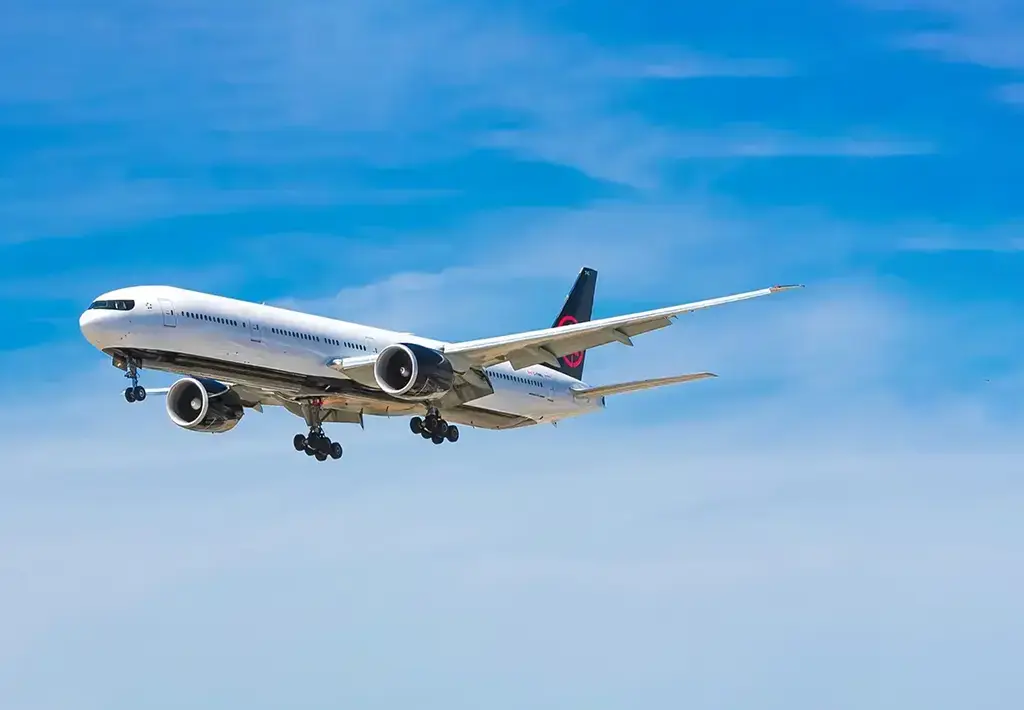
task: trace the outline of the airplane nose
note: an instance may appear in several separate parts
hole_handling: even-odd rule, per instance
[[[102,342],[104,333],[107,329],[103,327],[103,314],[95,310],[87,310],[80,315],[79,323],[80,329],[84,337],[93,345],[101,350],[103,346]]]
[[[90,340],[90,334],[94,320],[94,314],[89,311],[84,311],[79,318],[79,326],[83,336]]]

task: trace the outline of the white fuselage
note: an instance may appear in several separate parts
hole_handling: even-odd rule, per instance
[[[445,342],[250,302],[165,286],[142,286],[116,290],[100,296],[98,300],[133,302],[131,309],[89,309],[79,319],[82,332],[92,345],[104,352],[145,351],[185,356],[242,368],[257,380],[261,371],[335,380],[345,378],[328,364],[339,358],[370,355],[393,343],[413,343],[432,348],[445,347]],[[538,422],[551,422],[599,409],[604,402],[583,400],[573,394],[584,384],[544,365],[515,371],[507,362],[484,369],[494,393],[464,404],[477,409],[520,416]],[[164,369],[184,375],[197,374],[171,367]],[[382,400],[391,399],[381,391]]]

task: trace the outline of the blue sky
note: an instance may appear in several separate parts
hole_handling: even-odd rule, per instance
[[[0,32],[0,361],[6,400],[0,407],[0,704],[8,708],[263,707],[518,707],[1007,708],[1024,695],[1018,660],[1024,649],[1024,541],[1021,425],[1024,243],[1024,10],[1011,0],[738,1],[713,8],[708,3],[330,2],[6,2]],[[248,415],[232,434],[214,439],[174,429],[157,401],[127,411],[117,372],[79,337],[76,317],[93,296],[123,284],[170,283],[448,338],[479,337],[548,323],[581,265],[599,269],[599,316],[787,282],[807,283],[807,290],[695,315],[626,349],[606,346],[587,358],[592,383],[711,369],[720,379],[616,400],[602,416],[509,434],[468,431],[456,448],[422,446],[398,419],[332,432],[348,450],[341,465],[316,467],[290,449],[301,422],[282,412]]]

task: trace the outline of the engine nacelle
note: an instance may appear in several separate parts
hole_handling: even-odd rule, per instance
[[[170,388],[166,397],[166,410],[173,423],[188,430],[209,433],[221,433],[233,429],[243,416],[244,410],[240,399],[236,393],[225,385],[212,380],[193,378],[183,378],[174,383]]]
[[[440,352],[417,344],[399,343],[384,348],[379,354],[374,366],[374,377],[379,387],[386,393],[398,398],[410,400],[428,400],[442,397],[452,389],[455,381],[455,375],[451,363]]]

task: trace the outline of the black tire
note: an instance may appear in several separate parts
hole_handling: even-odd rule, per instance
[[[442,419],[438,421],[438,425],[434,431],[435,434],[443,438],[446,436],[449,428],[449,424],[444,420]]]
[[[448,429],[446,433],[446,437],[449,442],[454,443],[459,440],[459,430],[457,426],[451,425]]]
[[[424,429],[424,423],[422,418],[417,416],[411,418],[410,423],[410,428],[413,434],[421,434]]]
[[[330,446],[330,457],[335,460],[337,460],[341,458],[343,454],[343,449],[339,442],[332,442]]]
[[[431,439],[434,444],[437,445],[444,443],[445,439],[441,436],[437,434],[433,435]]]
[[[124,396],[125,400],[129,403],[133,403],[136,401],[134,392],[134,388],[128,387],[124,392]]]
[[[424,420],[423,424],[424,428],[424,431],[428,432],[432,434],[435,430],[438,424],[439,420],[438,416],[432,415],[428,415]]]
[[[307,456],[314,456],[316,453],[316,451],[311,444],[307,441],[307,445],[304,451]]]
[[[328,457],[327,454],[326,454],[321,451],[318,451],[315,453],[315,457],[317,461],[322,462],[326,461]]]
[[[432,435],[429,431],[425,430],[424,429],[421,433],[422,438],[427,439],[432,439]]]
[[[293,445],[296,451],[302,452],[306,449],[306,436],[300,433],[295,435],[293,439]]]
[[[144,401],[146,399],[147,393],[144,387],[140,386],[136,386],[133,388],[133,392],[135,399],[135,401],[140,402]]]

